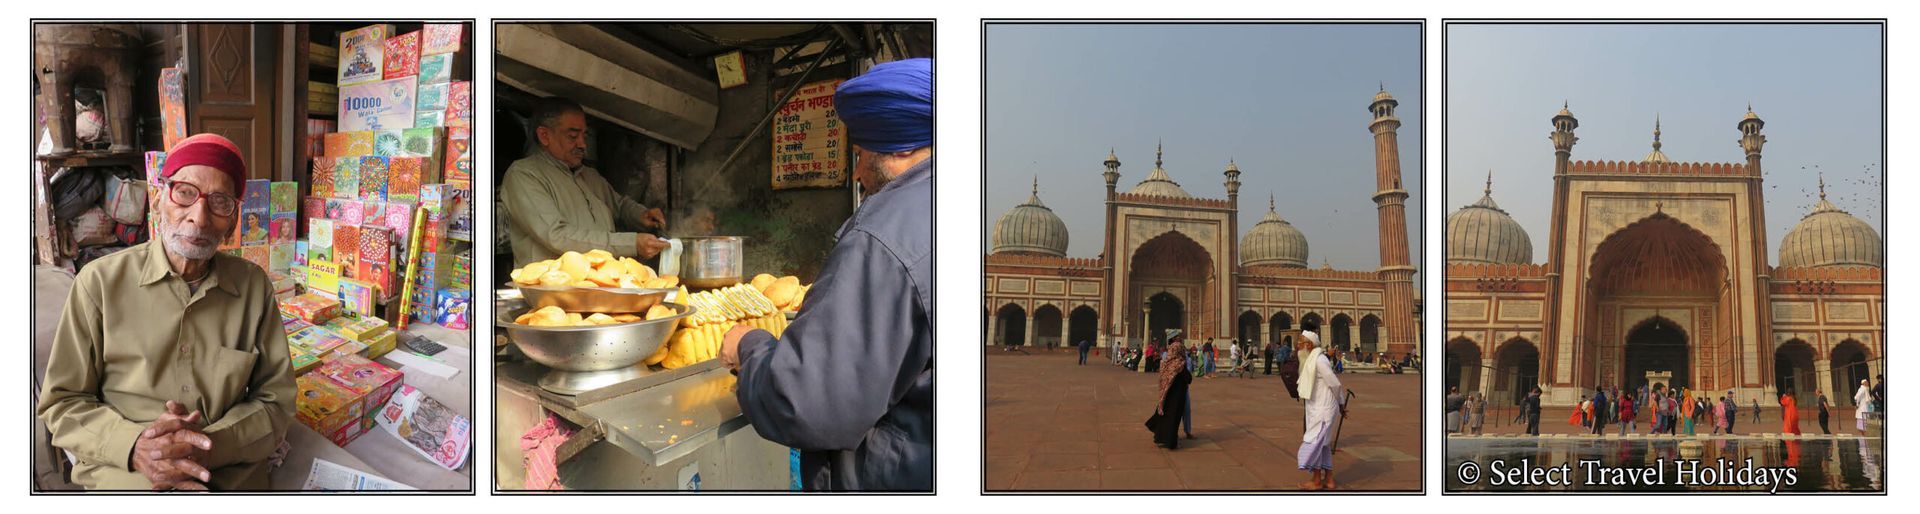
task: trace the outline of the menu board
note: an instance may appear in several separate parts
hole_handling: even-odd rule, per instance
[[[844,186],[848,175],[848,148],[844,129],[837,116],[833,102],[836,89],[843,80],[833,79],[804,85],[778,111],[773,123],[772,189],[825,188]]]

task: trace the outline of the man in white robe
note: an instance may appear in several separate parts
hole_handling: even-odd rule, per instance
[[[1861,435],[1865,435],[1867,419],[1871,415],[1872,395],[1868,380],[1863,379],[1853,396],[1853,401],[1855,406],[1856,428]]]
[[[1299,469],[1309,471],[1312,478],[1301,486],[1307,490],[1330,490],[1334,488],[1332,465],[1332,450],[1335,440],[1336,428],[1345,413],[1344,389],[1327,356],[1327,347],[1315,332],[1303,332],[1299,392],[1304,403],[1305,421],[1302,444],[1297,454]]]

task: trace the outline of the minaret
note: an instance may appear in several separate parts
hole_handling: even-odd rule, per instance
[[[1237,197],[1240,186],[1241,172],[1231,157],[1223,173],[1225,178],[1224,185],[1227,192],[1230,212],[1226,218],[1226,232],[1225,243],[1228,247],[1226,258],[1227,279],[1222,289],[1227,293],[1220,295],[1227,308],[1221,312],[1234,313],[1228,318],[1236,320],[1227,333],[1238,337],[1237,316],[1240,311],[1238,306],[1239,296],[1233,292],[1238,291],[1240,268],[1240,239]]]
[[[1547,292],[1545,299],[1546,320],[1560,320],[1564,250],[1572,148],[1578,139],[1574,133],[1579,123],[1563,100],[1563,107],[1550,120],[1554,130],[1548,136],[1555,150],[1554,183],[1548,249]],[[1579,394],[1575,383],[1576,377],[1560,375],[1557,367],[1542,365],[1540,380],[1550,400],[1559,404],[1570,400],[1569,394]],[[1573,340],[1561,334],[1571,334],[1571,327],[1562,327],[1560,322],[1547,323],[1542,338],[1547,342],[1541,349],[1542,363],[1550,363],[1558,352],[1578,352]]]
[[[1765,123],[1753,110],[1749,102],[1745,115],[1736,125],[1741,135],[1738,142],[1744,152],[1747,162],[1748,207],[1750,221],[1749,252],[1756,257],[1742,270],[1729,270],[1731,274],[1750,273],[1755,277],[1756,286],[1751,293],[1755,305],[1753,330],[1758,333],[1773,326],[1770,290],[1771,278],[1767,262],[1767,228],[1765,222],[1762,149],[1767,139],[1762,130]],[[1760,369],[1774,369],[1774,354],[1768,345],[1752,344],[1746,351],[1758,357]],[[1769,396],[1779,393],[1773,390],[1769,381],[1761,380],[1759,384],[1741,383],[1742,388],[1758,386]],[[1737,337],[1744,327],[1736,327],[1734,332],[1726,335]],[[1742,338],[1737,340],[1760,338]]]
[[[1567,104],[1563,101],[1563,108],[1551,119],[1555,130],[1549,134],[1554,146],[1556,158],[1555,175],[1563,175],[1569,171],[1571,149],[1577,141],[1574,132],[1578,125],[1577,120],[1569,110]]]
[[[1119,169],[1122,164],[1111,147],[1109,154],[1103,162],[1105,170],[1102,174],[1106,188],[1105,222],[1103,229],[1104,244],[1100,263],[1104,277],[1103,297],[1099,319],[1103,326],[1096,329],[1096,333],[1101,335],[1101,340],[1096,342],[1103,347],[1111,347],[1110,338],[1121,338],[1127,335],[1122,317],[1127,310],[1119,306],[1124,294],[1113,289],[1117,242],[1112,228],[1116,221],[1115,188],[1120,176]]]
[[[1386,310],[1384,348],[1372,348],[1373,352],[1383,350],[1396,354],[1419,351],[1418,338],[1413,320],[1414,296],[1413,276],[1416,270],[1410,263],[1406,223],[1405,202],[1409,195],[1402,186],[1397,131],[1402,122],[1393,113],[1398,104],[1382,85],[1369,107],[1372,117],[1369,127],[1375,141],[1377,191],[1372,197],[1377,206],[1379,228],[1380,276],[1386,285],[1385,300]]]

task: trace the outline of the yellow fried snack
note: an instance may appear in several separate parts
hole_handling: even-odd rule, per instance
[[[613,319],[621,323],[628,323],[640,321],[648,318],[643,318],[640,316],[630,313],[621,313],[612,315]]]
[[[658,319],[670,317],[676,314],[674,310],[663,304],[657,304],[649,308],[645,314],[644,318],[648,320]]]
[[[571,276],[561,271],[553,270],[545,273],[540,277],[539,284],[545,286],[566,286],[574,281]]]
[[[765,273],[761,273],[753,277],[750,283],[753,288],[763,292],[776,281],[776,277]]]
[[[663,343],[656,351],[643,361],[643,364],[649,366],[661,363],[668,355],[668,345]]]
[[[595,313],[583,319],[586,323],[594,325],[607,325],[621,323],[614,318],[614,317],[604,313]]]
[[[586,279],[600,287],[614,287],[620,284],[619,277],[605,268],[589,270]]]
[[[775,305],[783,308],[791,303],[800,288],[796,283],[789,283],[785,281],[778,281],[768,288],[765,292],[765,297]]]
[[[800,308],[804,301],[805,296],[810,289],[812,284],[807,285],[802,287],[796,292],[788,305],[784,307],[784,310],[797,312]]]
[[[559,271],[563,272],[572,277],[569,282],[585,280],[591,268],[585,255],[570,251],[563,254],[559,259]]]
[[[596,249],[588,252],[583,255],[589,265],[598,267],[611,260],[615,260],[615,256],[606,250]]]
[[[570,324],[565,311],[556,306],[549,306],[524,314],[517,318],[516,322],[532,326],[564,326]]]

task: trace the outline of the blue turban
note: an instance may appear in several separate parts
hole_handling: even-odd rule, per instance
[[[864,74],[843,82],[836,91],[834,101],[838,117],[845,124],[853,144],[872,152],[902,152],[933,145],[933,62],[926,57],[877,64]]]

